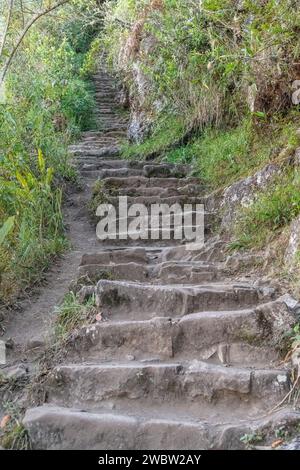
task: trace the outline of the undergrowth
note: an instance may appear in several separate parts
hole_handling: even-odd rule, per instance
[[[0,103],[0,233],[5,234],[0,241],[0,307],[10,303],[27,288],[40,279],[53,257],[58,255],[67,248],[61,211],[64,187],[68,184],[76,183],[77,175],[68,157],[68,145],[79,136],[80,131],[97,126],[93,115],[94,101],[89,76],[94,70],[91,63],[97,49],[94,39],[95,33],[92,27],[84,28],[78,19],[74,20],[62,10],[56,20],[46,19],[37,22],[24,39],[7,77],[5,86],[6,100]],[[11,223],[10,230],[6,231],[7,223]]]
[[[300,175],[299,170],[287,170],[270,184],[267,190],[257,196],[257,198],[252,205],[241,210],[238,220],[235,227],[235,234],[241,247],[253,247],[260,248],[264,246],[277,236],[279,230],[288,224],[300,214],[300,193],[299,189],[300,181]]]

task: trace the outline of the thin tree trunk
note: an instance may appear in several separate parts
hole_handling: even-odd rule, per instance
[[[0,49],[0,59],[3,53],[4,46],[6,42],[7,35],[9,28],[11,20],[13,8],[14,0],[10,0],[9,5],[8,14],[6,23],[5,27],[4,32],[2,43]]]
[[[3,68],[0,80],[0,85],[2,85],[4,81],[6,75],[12,61],[19,47],[28,31],[37,20],[61,6],[69,2],[69,0],[60,0],[59,2],[52,6],[34,15],[31,19],[27,24],[21,33],[8,58]]]

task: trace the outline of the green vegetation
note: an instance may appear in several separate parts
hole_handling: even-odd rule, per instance
[[[56,329],[56,336],[61,339],[65,338],[75,329],[83,325],[87,320],[91,320],[93,315],[96,316],[95,296],[91,296],[89,299],[82,303],[79,300],[75,293],[71,291],[65,296],[64,300],[57,310]]]
[[[185,124],[177,117],[161,116],[159,120],[156,123],[152,135],[142,143],[138,144],[127,144],[123,146],[123,156],[126,158],[143,159],[151,154],[156,156],[163,155],[169,148],[174,146],[174,143],[180,142],[186,132]]]
[[[134,104],[152,124],[144,141],[128,145],[122,150],[126,158],[145,158],[156,154],[165,161],[192,163],[196,172],[210,189],[221,189],[244,177],[252,174],[271,161],[285,165],[299,143],[300,114],[299,107],[292,104],[293,82],[299,78],[300,42],[299,28],[300,10],[298,3],[292,0],[243,1],[225,0],[181,1],[175,0],[117,0],[107,3],[103,38],[109,52],[108,61],[112,69],[123,75]],[[273,184],[265,194],[261,194],[253,206],[243,210],[236,227],[237,246],[261,247],[299,213],[299,189],[297,172],[283,170],[285,176]]]
[[[0,446],[7,450],[30,450],[32,446],[28,433],[22,423],[23,414],[21,410],[11,403],[4,404],[7,415],[1,420],[0,441]]]
[[[91,86],[88,79],[92,69],[92,59],[95,49],[94,39],[96,32],[93,27],[85,24],[79,13],[86,13],[86,8],[77,1],[74,7],[66,6],[50,18],[44,17],[29,30],[16,54],[6,77],[5,88],[6,99],[0,105],[0,303],[5,304],[15,298],[25,288],[37,281],[53,256],[60,254],[68,246],[65,238],[61,210],[63,186],[69,181],[74,182],[77,176],[69,160],[67,146],[78,136],[79,132],[95,125],[92,115],[92,110],[94,105]],[[2,57],[7,56],[24,21],[16,4],[13,10],[7,45]]]
[[[240,246],[261,248],[271,239],[276,237],[277,231],[289,223],[300,214],[300,193],[299,189],[300,181],[300,172],[290,170],[274,180],[267,190],[258,196],[255,202],[249,207],[242,210],[238,221],[236,224],[236,235],[239,240]]]
[[[264,439],[264,438],[261,434],[257,433],[252,433],[250,434],[246,434],[242,436],[240,440],[245,444],[246,448],[250,449],[255,445],[261,443]]]

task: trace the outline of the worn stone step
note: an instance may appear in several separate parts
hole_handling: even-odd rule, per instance
[[[138,197],[138,198],[147,196],[150,197],[156,196],[157,197],[169,197],[176,196],[178,197],[182,195],[193,196],[200,195],[203,191],[203,186],[199,184],[195,185],[187,184],[186,185],[182,184],[180,179],[178,179],[178,187],[173,186],[164,188],[159,186],[147,187],[132,188],[132,187],[127,188],[113,189],[110,191],[114,194],[117,193],[121,196],[126,195],[132,197]]]
[[[108,158],[104,155],[105,156],[89,156],[81,155],[77,155],[73,157],[73,161],[78,167],[79,169],[82,165],[89,164],[94,164],[94,162],[98,162],[100,160],[105,160]],[[110,156],[109,159],[112,160],[117,160],[118,158],[118,156]]]
[[[196,422],[186,419],[186,420],[161,416],[156,418],[146,417],[141,414],[130,416],[111,413],[94,413],[51,406],[43,406],[27,410],[23,423],[29,434],[34,449],[57,450],[138,450],[142,449],[173,450],[217,449],[232,450],[244,449],[245,445],[241,440],[242,435],[251,435],[268,434],[274,439],[276,435],[276,429],[289,429],[296,426],[299,421],[300,413],[287,409],[281,410],[271,416],[260,417],[255,420],[238,419],[225,422],[204,420]]]
[[[81,261],[81,266],[87,265],[98,264],[125,263],[134,262],[134,263],[145,264],[148,262],[148,254],[146,249],[138,247],[136,248],[130,248],[119,250],[110,250],[102,251],[95,253],[88,253],[83,255]]]
[[[79,148],[75,146],[73,148],[69,148],[69,152],[72,154],[100,157],[104,156],[111,159],[112,156],[119,156],[120,152],[120,148],[117,146],[112,146],[104,147],[97,149],[92,149],[94,148],[89,149]]]
[[[95,324],[83,327],[69,338],[66,358],[72,361],[113,361],[126,362],[126,358],[131,357],[137,360],[164,360],[172,358],[176,360],[204,360],[219,364],[247,365],[264,367],[276,363],[279,357],[278,352],[269,346],[272,341],[272,335],[276,329],[272,319],[262,314],[261,310],[253,309],[248,310],[205,312],[187,315],[182,318],[176,318],[172,321],[168,318],[159,317],[149,320],[143,320],[103,321]],[[260,328],[263,323],[267,326]]]
[[[101,199],[101,203],[108,203],[114,208],[114,212],[113,216],[116,218],[111,227],[108,227],[106,218],[107,210],[106,205],[100,215],[105,216],[100,218],[98,210],[102,209],[98,207],[93,218],[97,221],[99,216],[99,226],[97,223],[97,236],[100,243],[109,240],[113,243],[121,241],[134,242],[151,244],[160,241],[170,241],[170,246],[173,241],[188,247],[193,243],[197,243],[198,247],[203,245],[211,232],[216,219],[216,214],[205,214],[200,217],[195,217],[196,211],[189,211],[191,220],[183,222],[183,218],[181,213],[177,216],[169,215],[164,223],[158,222],[158,216],[152,219],[151,212],[153,203],[147,207],[147,203],[143,203],[142,209],[147,213],[143,216],[139,215],[140,207],[138,210],[138,219],[134,216],[128,216],[120,217],[120,209],[119,204],[114,205],[110,200]],[[129,214],[132,209],[135,213],[135,208],[128,201],[127,206]],[[182,211],[184,207],[182,203],[178,210]]]
[[[154,204],[158,204],[162,205],[165,204],[170,207],[177,204],[181,205],[183,209],[183,204],[190,204],[197,205],[195,204],[204,205],[205,199],[200,196],[191,196],[188,194],[180,194],[182,195],[164,196],[159,195],[145,196],[127,196],[127,204],[130,205],[137,204],[141,204],[148,207]],[[116,207],[118,207],[119,201],[119,197],[112,196],[108,197],[109,202]],[[211,219],[215,217],[217,213],[207,213],[207,219]],[[192,208],[192,212],[195,214],[196,208]]]
[[[96,291],[98,303],[105,312],[108,318],[133,319],[148,319],[157,316],[168,316],[173,317],[183,316],[191,313],[209,310],[220,310],[246,308],[256,304],[261,301],[263,297],[259,289],[248,285],[238,284],[221,284],[215,283],[196,286],[182,286],[178,285],[162,286],[156,286],[149,284],[134,283],[121,281],[113,281],[103,280],[98,283]],[[269,297],[265,297],[266,302]]]
[[[125,167],[117,169],[96,170],[90,172],[93,176],[96,179],[105,179],[105,178],[114,176],[121,177],[126,177],[142,175],[143,171],[142,169],[133,169]],[[81,173],[85,174],[86,172],[84,171]]]
[[[78,271],[79,278],[86,277],[94,283],[102,279],[121,280],[127,280],[145,282],[149,282],[165,284],[197,284],[203,282],[211,282],[222,279],[222,270],[216,266],[203,263],[194,263],[167,262],[153,266],[146,263],[141,264],[130,261],[124,263],[118,262],[107,264],[100,263],[86,264],[79,266]]]
[[[103,187],[108,190],[115,190],[124,189],[129,192],[132,188],[137,190],[147,188],[153,188],[158,186],[161,188],[174,188],[183,187],[187,185],[195,186],[199,185],[199,178],[193,177],[187,177],[180,179],[172,177],[168,178],[154,177],[149,178],[144,176],[134,176],[127,178],[118,177],[114,177],[106,178],[103,182]]]
[[[206,282],[211,282],[219,280],[224,276],[222,268],[215,264],[211,264],[203,262],[191,262],[165,261],[167,262],[160,263],[150,267],[148,276],[153,282],[165,284],[196,284]]]
[[[90,164],[86,163],[79,166],[80,170],[86,170],[117,169],[122,168],[142,169],[143,167],[142,163],[140,162],[129,161],[117,159],[113,160],[106,160],[102,159]]]
[[[76,407],[90,409],[102,407],[113,402],[116,409],[138,403],[146,408],[159,406],[163,403],[167,404],[172,408],[180,407],[181,411],[199,418],[203,415],[202,405],[212,404],[216,406],[223,404],[239,407],[246,404],[249,412],[252,406],[263,409],[266,405],[273,406],[281,401],[290,389],[290,379],[288,371],[280,369],[262,369],[252,370],[248,368],[225,367],[200,361],[184,364],[174,363],[143,364],[134,362],[127,364],[106,364],[80,365],[76,364],[57,366],[48,377],[46,388],[48,400],[59,406]]]
[[[147,266],[132,262],[126,264],[118,263],[111,265],[107,265],[95,264],[80,266],[78,269],[78,273],[79,281],[82,277],[89,279],[92,283],[96,283],[102,279],[118,279],[136,281],[147,281],[149,277]]]
[[[217,237],[211,239],[202,247],[197,250],[188,250],[185,246],[177,247],[171,247],[167,248],[160,253],[159,262],[182,260],[180,261],[195,261],[224,262],[227,257],[226,243],[222,240]]]
[[[144,165],[142,169],[139,170],[135,169],[124,168],[105,170],[99,170],[99,172],[95,171],[95,178],[99,178],[102,179],[110,177],[122,177],[141,176],[145,176],[146,178],[155,177],[174,177],[179,178],[182,176],[187,176],[190,171],[190,167],[182,165],[165,165]]]

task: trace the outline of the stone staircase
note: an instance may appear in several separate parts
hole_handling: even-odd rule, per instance
[[[289,391],[291,383],[290,371],[281,364],[276,342],[286,326],[293,322],[293,316],[281,298],[277,298],[273,289],[259,286],[254,281],[234,278],[226,262],[226,244],[212,233],[211,226],[218,219],[213,211],[207,215],[206,245],[200,249],[190,252],[180,240],[134,241],[131,246],[125,241],[99,243],[99,250],[83,254],[77,277],[84,278],[94,285],[101,321],[84,326],[70,337],[63,362],[53,368],[45,385],[46,404],[27,410],[24,421],[35,449],[238,449],[246,447],[241,439],[245,434],[260,435],[268,442],[274,440],[278,429],[291,429],[299,423],[300,414],[288,406],[275,409]],[[118,196],[128,196],[128,201],[150,205],[156,202],[167,203],[190,201],[204,203],[206,198],[201,180],[191,176],[188,166],[122,160],[118,158],[120,141],[126,137],[127,118],[119,113],[113,81],[104,71],[95,75],[97,114],[101,120],[102,131],[84,133],[80,143],[70,148],[84,181],[90,185],[97,179],[101,181],[101,193],[110,203],[116,203]]]

